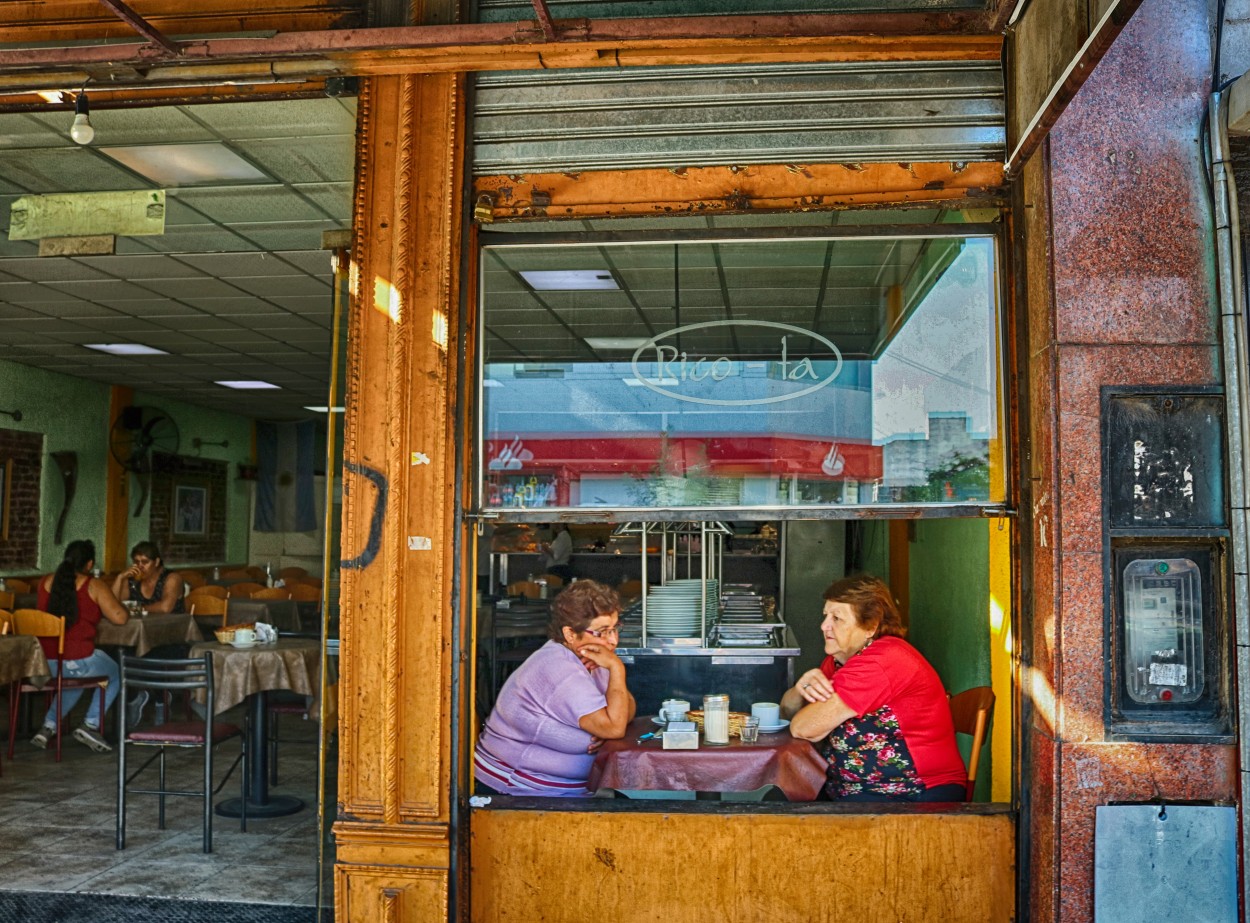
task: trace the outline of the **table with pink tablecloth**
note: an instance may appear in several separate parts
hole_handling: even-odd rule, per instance
[[[735,737],[726,746],[705,746],[701,740],[699,750],[663,750],[660,736],[640,742],[638,738],[647,732],[658,729],[647,716],[633,720],[623,739],[607,741],[597,755],[588,782],[589,789],[684,791],[725,793],[757,791],[767,785],[776,785],[790,801],[812,801],[819,793],[826,779],[826,763],[809,741],[794,738],[788,731],[760,735],[757,743],[745,744]]]

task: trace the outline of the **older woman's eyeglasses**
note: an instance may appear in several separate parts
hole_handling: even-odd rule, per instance
[[[584,633],[600,639],[610,636],[619,638],[620,630],[619,625],[601,629],[593,629],[589,628],[585,629]]]

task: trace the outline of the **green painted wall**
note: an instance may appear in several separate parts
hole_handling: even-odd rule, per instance
[[[786,561],[784,614],[800,645],[801,653],[794,663],[795,677],[819,665],[825,657],[823,636],[820,627],[823,617],[823,592],[830,583],[844,575],[846,524],[843,520],[825,521],[794,521],[786,524]]]
[[[49,572],[59,563],[66,543],[84,537],[103,547],[106,510],[104,501],[109,429],[109,385],[0,360],[0,410],[21,410],[24,419],[19,423],[0,415],[0,427],[45,434],[41,495],[42,514],[37,567],[0,571],[2,575]],[[229,449],[207,445],[200,450],[204,457],[249,462],[252,455],[252,423],[250,419],[138,393],[134,403],[163,408],[179,423],[182,455],[196,455],[190,440],[196,436],[209,441],[229,441]],[[229,476],[227,560],[246,561],[249,529],[247,483],[236,480],[237,470],[232,464]],[[62,544],[54,543],[55,525],[63,505],[63,486],[47,453],[72,450],[78,454],[78,478],[75,496],[66,519]],[[129,523],[130,544],[148,538],[147,510]]]
[[[948,691],[955,694],[973,686],[991,685],[989,610],[989,567],[986,522],[979,519],[917,520],[914,540],[910,549],[911,642],[934,666]],[[976,800],[989,800],[991,774],[990,747],[984,747],[978,777]],[[969,740],[961,735],[960,744],[966,760]]]
[[[237,463],[251,463],[253,459],[253,423],[251,419],[139,392],[133,397],[136,405],[162,409],[178,423],[180,438],[179,455],[229,461],[228,473],[226,562],[246,563],[249,555],[250,505],[249,482],[239,480]],[[128,525],[129,545],[149,539],[149,512],[146,506],[139,517],[130,516]],[[197,449],[193,444],[195,437],[207,442],[227,442],[228,446],[204,445]],[[212,561],[182,562],[180,566],[221,563]]]

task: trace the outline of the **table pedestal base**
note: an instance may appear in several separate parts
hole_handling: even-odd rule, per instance
[[[304,801],[294,796],[282,795],[270,795],[264,805],[248,801],[247,814],[248,819],[286,816],[296,813],[305,807]],[[241,816],[242,798],[233,798],[222,801],[216,806],[215,811],[219,816],[237,818]]]

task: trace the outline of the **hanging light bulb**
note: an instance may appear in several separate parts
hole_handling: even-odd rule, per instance
[[[75,100],[75,116],[69,133],[72,140],[81,145],[91,144],[95,133],[89,118],[89,104],[85,90],[77,94]]]

